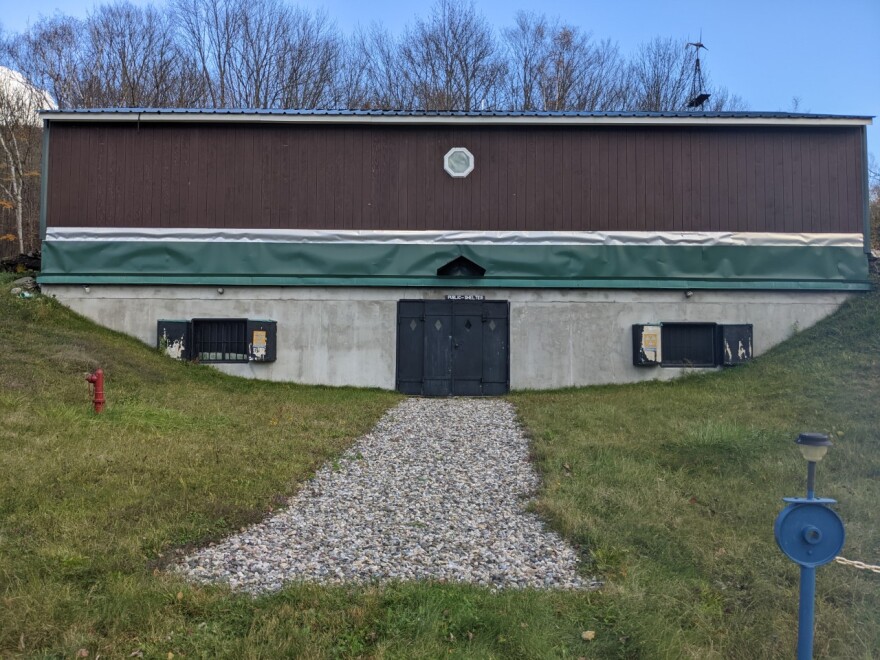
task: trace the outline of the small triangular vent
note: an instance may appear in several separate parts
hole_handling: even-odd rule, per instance
[[[483,277],[487,270],[478,264],[463,256],[459,256],[437,270],[437,275],[441,277],[451,277],[470,278]]]

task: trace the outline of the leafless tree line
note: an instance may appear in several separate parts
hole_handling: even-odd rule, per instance
[[[2,61],[52,93],[61,108],[110,107],[374,108],[408,110],[681,110],[686,105],[694,57],[679,40],[657,37],[627,58],[612,41],[598,39],[582,28],[535,13],[518,12],[511,27],[496,31],[467,0],[438,0],[426,17],[418,18],[399,35],[375,25],[345,37],[325,13],[308,11],[281,0],[170,0],[166,7],[138,6],[124,0],[97,6],[85,20],[63,15],[43,19],[24,32],[10,35],[3,42]],[[707,109],[731,109],[742,103],[721,88],[713,88]]]

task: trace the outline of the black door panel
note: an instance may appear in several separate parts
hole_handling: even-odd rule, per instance
[[[484,305],[482,324],[483,345],[482,376],[482,390],[484,395],[498,395],[507,393],[509,389],[509,305],[505,302],[488,301]]]
[[[423,357],[424,367],[423,394],[430,396],[442,396],[449,395],[451,390],[453,345],[452,340],[453,327],[452,322],[452,303],[447,301],[425,301],[425,337]]]
[[[398,306],[397,343],[398,356],[422,355],[424,350],[424,305],[420,302],[401,301]],[[421,394],[424,370],[423,359],[398,359],[397,382],[397,389],[403,394]]]
[[[478,309],[472,309],[473,305],[456,305],[453,318],[453,353],[452,394],[458,396],[477,396],[482,394],[482,319]]]

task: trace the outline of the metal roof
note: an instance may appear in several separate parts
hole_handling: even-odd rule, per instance
[[[343,123],[442,124],[696,124],[730,125],[753,124],[776,125],[780,124],[801,125],[866,125],[872,123],[873,116],[751,111],[689,112],[676,111],[666,112],[500,111],[422,111],[330,109],[200,109],[178,108],[90,108],[40,112],[43,118],[52,121],[141,121],[264,122]]]

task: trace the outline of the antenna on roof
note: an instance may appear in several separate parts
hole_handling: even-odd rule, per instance
[[[701,109],[705,102],[710,98],[710,94],[706,93],[704,89],[704,83],[701,70],[700,55],[700,49],[709,50],[702,42],[702,32],[697,42],[688,42],[685,48],[694,47],[696,56],[689,97],[685,107]]]

